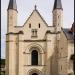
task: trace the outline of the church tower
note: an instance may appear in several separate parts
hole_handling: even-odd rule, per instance
[[[15,33],[15,29],[14,31],[16,24],[17,26],[17,7],[16,0],[10,0],[9,3],[7,11],[7,28],[6,41],[6,60],[7,58],[6,63],[6,75],[17,75],[17,70],[16,72],[17,68],[17,41],[16,43],[17,35]],[[15,34],[15,35],[14,36],[14,34]],[[11,42],[11,40],[12,40],[12,41]]]
[[[7,32],[10,33],[8,32],[13,32],[14,30],[14,26],[18,25],[17,24],[17,12],[18,14],[17,7],[16,0],[10,0],[9,3],[7,11],[7,21],[8,19],[7,24]]]
[[[63,24],[63,10],[61,0],[55,0],[53,10],[53,25],[55,28],[56,32],[60,32],[61,30],[61,28]]]

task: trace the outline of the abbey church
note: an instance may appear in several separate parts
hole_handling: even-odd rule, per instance
[[[30,16],[29,16],[24,24],[25,25],[19,26],[17,24],[17,17],[18,13],[17,4],[16,0],[9,0],[9,3],[7,11],[7,26],[6,43],[6,75],[74,75],[73,70],[73,63],[74,45],[74,23],[72,24],[72,28],[68,29],[67,28],[63,28],[63,9],[61,0],[54,0],[54,4],[52,12],[53,19],[52,26],[48,25],[43,18],[36,7],[35,5],[35,7]]]

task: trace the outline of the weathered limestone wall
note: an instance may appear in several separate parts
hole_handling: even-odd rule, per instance
[[[67,63],[68,51],[68,42],[66,37],[63,32],[64,31],[61,31],[59,43],[59,47],[57,48],[59,48],[58,53],[58,57],[59,69],[58,67],[59,70],[58,71],[60,75],[67,75],[68,64]]]
[[[7,17],[7,27],[8,25],[7,29],[7,33],[10,32],[15,32],[14,26],[17,26],[17,11],[13,10],[8,10]]]
[[[7,58],[6,62],[7,66],[6,68],[7,72],[6,70],[6,75],[17,75],[17,48],[16,43],[17,35],[10,34],[5,37],[7,37],[6,40],[6,60]]]
[[[63,11],[61,9],[57,9],[53,11],[53,26],[55,26],[56,27],[56,31],[61,31],[61,27],[63,26]]]

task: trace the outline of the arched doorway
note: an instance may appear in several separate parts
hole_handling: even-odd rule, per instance
[[[41,71],[37,69],[34,68],[34,69],[29,70],[27,75],[43,75]]]
[[[37,73],[33,73],[32,75],[39,75]]]

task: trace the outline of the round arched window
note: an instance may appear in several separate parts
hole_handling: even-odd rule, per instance
[[[31,54],[31,57],[32,65],[38,65],[38,51],[34,50],[33,50]]]

